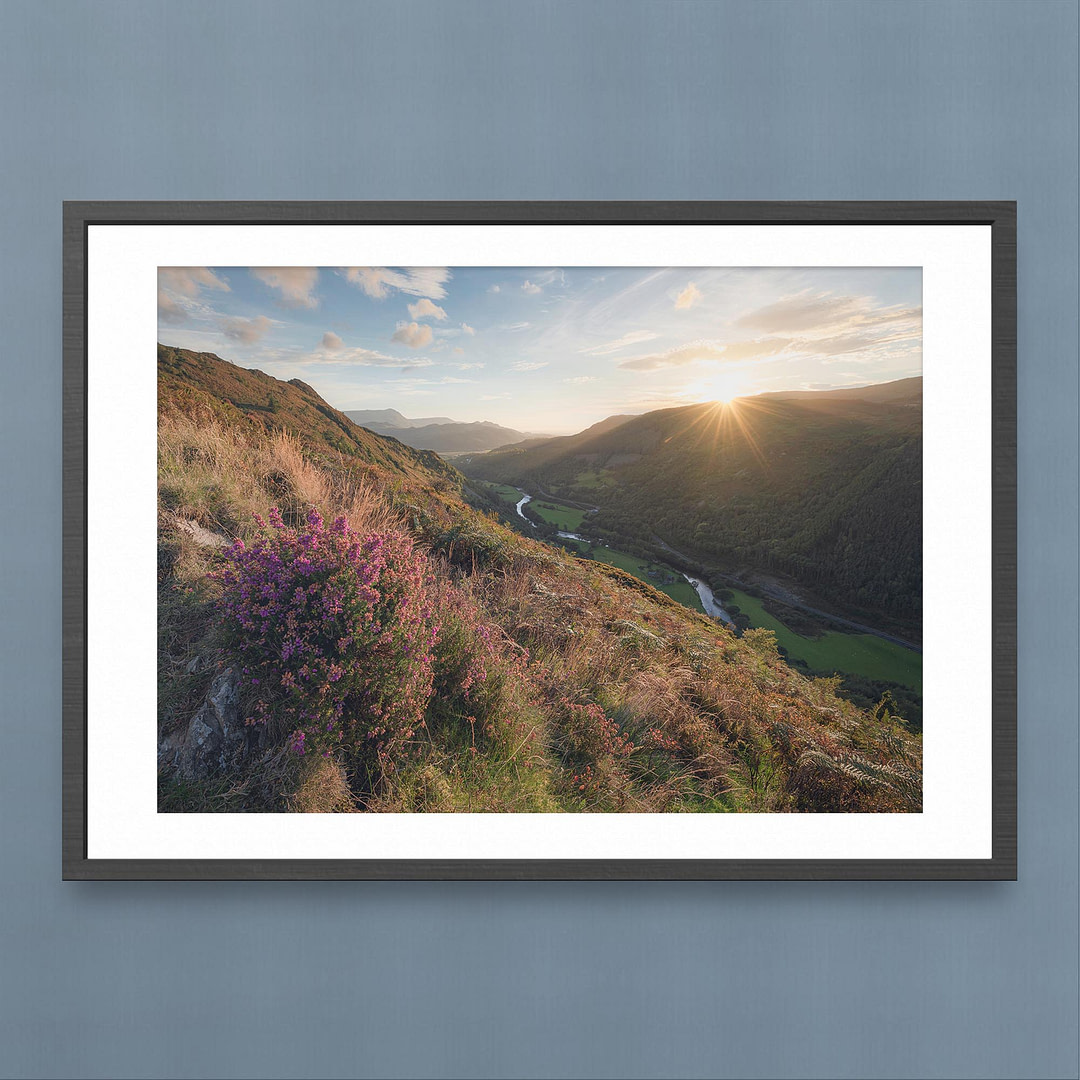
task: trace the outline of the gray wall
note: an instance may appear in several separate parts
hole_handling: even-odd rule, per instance
[[[0,5],[0,502],[1,688],[0,1072],[17,1077],[1075,1077],[1077,1073],[1076,349],[1077,13],[1076,3],[426,3],[8,3]],[[1020,226],[1021,881],[1017,884],[61,884],[59,859],[60,219],[62,198],[371,198],[1018,198]],[[963,606],[957,605],[957,649],[963,649]]]

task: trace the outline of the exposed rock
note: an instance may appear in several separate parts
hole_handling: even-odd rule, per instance
[[[201,547],[208,548],[222,548],[228,546],[229,542],[226,538],[206,528],[193,520],[178,518],[177,523],[177,528],[185,533]]]
[[[158,751],[159,767],[173,769],[184,779],[201,779],[234,763],[246,747],[248,732],[239,715],[240,679],[235,669],[227,668],[215,676],[203,704],[191,719],[186,729],[167,737],[160,742]]]

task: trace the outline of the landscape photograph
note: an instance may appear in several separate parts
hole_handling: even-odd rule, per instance
[[[339,267],[171,266],[158,268],[157,368],[158,812],[166,813],[919,813],[922,809],[922,275],[919,267]]]

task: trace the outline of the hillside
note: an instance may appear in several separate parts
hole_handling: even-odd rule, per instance
[[[228,426],[246,432],[287,433],[297,437],[308,452],[338,453],[407,476],[437,476],[456,484],[461,480],[457,472],[435,455],[372,434],[355,424],[344,414],[328,405],[312,388],[297,378],[284,383],[261,371],[241,368],[216,356],[158,344],[158,384],[159,412],[180,412],[193,417],[211,417]]]
[[[766,572],[785,576],[838,608],[918,633],[921,608],[921,378],[858,390],[771,395],[657,411],[629,419],[612,430],[593,431],[524,448],[509,448],[469,459],[461,465],[467,475],[499,483],[521,484],[600,507],[591,524],[594,534],[659,540],[721,570]]]
[[[438,458],[354,427],[308,387],[235,368],[216,357],[159,349],[159,809],[168,812],[481,812],[673,812],[918,811],[921,806],[921,744],[887,702],[868,712],[837,696],[835,680],[809,679],[784,664],[768,631],[735,634],[614,567],[578,558],[512,531],[463,502],[458,474]]]

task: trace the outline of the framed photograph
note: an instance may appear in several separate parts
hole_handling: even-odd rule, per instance
[[[1011,879],[1016,877],[1015,203],[109,203],[66,203],[64,229],[64,878],[870,878]]]

